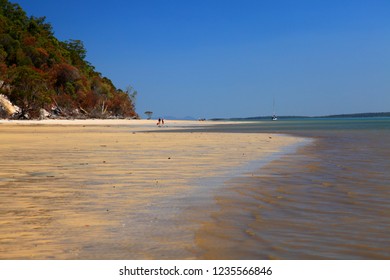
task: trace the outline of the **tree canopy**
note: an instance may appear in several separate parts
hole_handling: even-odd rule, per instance
[[[42,108],[59,116],[79,118],[92,117],[102,118],[109,117],[139,117],[135,111],[135,101],[136,91],[129,87],[124,91],[115,87],[111,80],[99,73],[86,59],[87,52],[82,41],[71,39],[63,42],[55,38],[51,24],[47,23],[45,17],[29,17],[18,4],[14,4],[6,0],[0,0],[0,94],[7,96],[11,103],[19,107],[20,111],[15,117],[19,118],[27,116],[33,118],[37,118]]]

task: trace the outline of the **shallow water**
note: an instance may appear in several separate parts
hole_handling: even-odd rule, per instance
[[[315,138],[314,142],[295,153],[283,157],[253,173],[230,180],[222,193],[216,195],[216,200],[220,208],[212,214],[212,221],[204,224],[197,234],[197,242],[203,250],[202,258],[257,259],[390,259],[390,119],[374,119],[342,120],[311,120],[258,123],[241,126],[242,131],[274,131]],[[241,131],[239,124],[232,130]],[[216,126],[215,130],[224,129]]]

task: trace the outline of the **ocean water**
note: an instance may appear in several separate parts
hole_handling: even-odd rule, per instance
[[[217,126],[207,130],[256,133],[261,132],[286,133],[309,138],[315,140],[293,153],[288,154],[250,174],[230,179],[223,191],[216,194],[215,199],[219,207],[211,216],[211,221],[203,225],[196,234],[199,246],[202,250],[201,258],[246,259],[390,259],[390,118],[369,118],[365,119],[304,119],[256,122],[226,126]]]

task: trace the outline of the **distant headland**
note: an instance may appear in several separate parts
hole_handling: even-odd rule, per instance
[[[316,118],[361,118],[382,117],[390,117],[390,112],[374,112],[372,113],[365,113],[343,114],[332,115],[318,116],[278,116],[278,119],[289,119]],[[235,118],[214,118],[209,120],[212,120],[217,121],[221,120],[238,121],[247,121],[264,120],[268,120],[272,119],[272,116],[257,116],[257,117]]]

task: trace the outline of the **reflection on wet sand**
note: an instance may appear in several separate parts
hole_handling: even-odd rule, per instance
[[[366,259],[390,259],[390,208],[389,204],[390,198],[390,140],[389,131],[371,131],[365,134],[360,131],[334,132],[317,132],[318,138],[313,144],[300,149],[298,153],[285,156],[264,167],[255,174],[231,180],[227,189],[215,197],[220,208],[212,214],[212,220],[204,223],[196,235],[197,243],[202,250],[202,258],[211,259]]]

